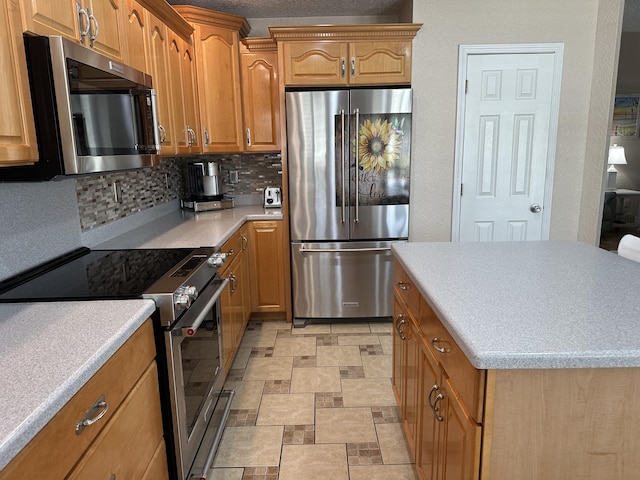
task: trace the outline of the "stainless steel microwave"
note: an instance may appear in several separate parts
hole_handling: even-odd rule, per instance
[[[58,36],[25,36],[24,40],[38,146],[39,160],[32,165],[4,168],[0,168],[0,180],[48,180],[63,176],[132,169],[157,165],[160,146],[157,121],[155,94],[149,75],[117,62],[92,50]]]

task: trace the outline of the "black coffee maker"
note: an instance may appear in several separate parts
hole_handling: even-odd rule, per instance
[[[194,199],[210,201],[222,200],[223,196],[220,186],[219,169],[217,163],[210,161],[206,162],[189,163],[187,173],[189,186],[192,198]]]

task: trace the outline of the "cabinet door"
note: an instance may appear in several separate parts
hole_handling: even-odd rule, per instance
[[[434,400],[440,389],[440,370],[436,361],[424,346],[420,351],[419,411],[419,428],[417,436],[416,466],[422,480],[430,480],[435,478],[436,471],[435,464],[438,453],[438,424],[432,406]]]
[[[79,37],[76,0],[22,0],[20,3],[23,11],[24,27],[25,30],[39,35],[59,35],[75,41],[79,41]],[[4,1],[5,5],[11,2]]]
[[[132,67],[143,72],[150,72],[150,63],[147,59],[147,53],[149,50],[147,46],[149,36],[148,33],[148,16],[146,11],[136,0],[125,0],[125,9],[126,15],[125,30],[125,34],[127,38],[127,43],[129,47],[127,53],[127,64]],[[155,76],[153,79],[155,85]]]
[[[183,47],[184,41],[176,34],[167,28],[168,44],[167,52],[168,60],[169,83],[171,94],[171,113],[173,120],[174,132],[173,139],[175,143],[176,153],[188,151],[188,137],[187,124],[183,107],[183,81],[181,73],[182,63]]]
[[[126,13],[123,0],[85,0],[85,5],[94,17],[98,24],[96,36],[92,46],[94,49],[113,58],[123,61],[125,58],[124,54],[127,40],[125,30],[125,21]],[[89,41],[85,40],[82,44],[90,45]]]
[[[284,59],[285,85],[347,85],[347,64],[348,48],[347,43],[331,41],[304,41],[302,42],[287,42],[283,43]]]
[[[396,294],[394,294],[394,310],[393,331],[392,384],[393,388],[402,418],[404,418],[404,388],[406,380],[405,369],[406,362],[405,359],[405,348],[404,344],[407,319],[407,316]]]
[[[20,18],[20,13],[15,2],[5,1],[0,6],[0,112],[0,165],[16,165],[32,163],[38,160],[38,155],[25,56]]]
[[[260,53],[242,53],[241,60],[242,100],[245,132],[244,141],[244,150],[257,152],[280,151],[280,124],[277,52],[262,52]]]
[[[198,93],[196,75],[196,62],[195,51],[192,43],[183,41],[183,48],[181,58],[182,92],[182,98],[185,118],[188,134],[188,148],[180,150],[183,153],[202,153],[200,129],[198,102]]]
[[[284,272],[284,261],[282,227],[282,221],[255,221],[250,223],[250,249],[252,260],[252,281],[251,296],[253,312],[266,313],[281,312],[285,311]]]
[[[354,42],[349,44],[349,83],[353,85],[399,84],[411,84],[411,41],[390,41],[380,42],[368,41],[366,42]]]
[[[238,32],[212,26],[196,25],[196,33],[198,52],[198,78],[201,108],[201,125],[203,129],[203,151],[208,152],[230,153],[242,151],[243,143],[240,88]]]
[[[177,88],[181,85],[180,77],[171,76],[169,57],[170,40],[167,27],[153,15],[148,14],[148,51],[149,71],[152,76],[153,86],[156,91],[157,112],[160,134],[161,147],[160,154],[165,155],[175,155],[177,151],[176,138],[176,128],[174,120],[171,85],[172,81],[178,81]],[[178,54],[174,53],[177,64]]]
[[[468,480],[477,479],[479,475],[481,431],[481,426],[475,423],[465,411],[455,393],[448,378],[444,378],[441,387],[441,400],[436,395],[434,403],[442,418],[440,440],[440,451],[438,455],[438,479],[445,480]]]

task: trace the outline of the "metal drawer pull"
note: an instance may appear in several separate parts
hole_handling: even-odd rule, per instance
[[[434,349],[441,353],[447,353],[447,349],[443,347],[439,347],[435,344],[442,340],[437,337],[435,337],[431,340],[431,344]]]
[[[77,424],[75,430],[78,435],[83,431],[85,427],[89,426],[95,423],[105,416],[108,410],[108,405],[106,401],[105,395],[101,395],[100,397],[94,404],[85,414],[85,415]]]
[[[432,409],[433,411],[434,406],[431,398],[433,393],[439,390],[439,386],[436,384],[434,384],[431,388],[428,395],[428,402],[430,406]]]
[[[439,402],[445,398],[443,394],[439,393],[436,397],[432,409],[435,417],[438,422],[443,422],[444,418],[439,414],[438,406],[438,402]]]
[[[398,286],[401,290],[405,291],[410,290],[411,286],[410,284],[400,281],[399,283],[398,281]]]

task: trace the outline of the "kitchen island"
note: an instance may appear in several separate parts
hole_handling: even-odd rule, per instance
[[[552,241],[548,242],[480,243],[408,243],[393,246],[396,261],[396,328],[401,340],[395,344],[410,368],[394,370],[394,381],[420,473],[429,479],[432,472],[456,471],[455,478],[478,479],[634,479],[640,470],[640,350],[640,265],[598,248],[576,242]],[[420,302],[402,297],[415,287]]]

